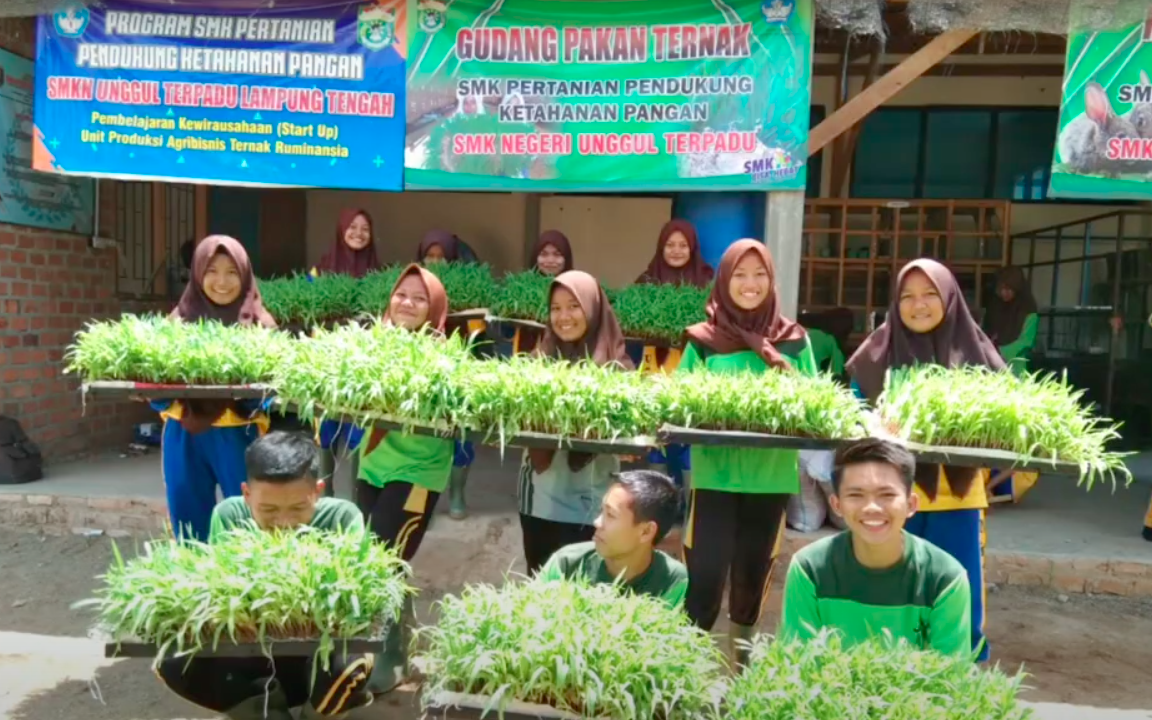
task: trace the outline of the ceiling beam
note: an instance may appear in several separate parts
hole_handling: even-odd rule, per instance
[[[953,30],[938,36],[923,48],[907,58],[896,67],[881,77],[871,86],[855,96],[811,131],[809,137],[809,155],[814,154],[862,120],[878,107],[897,94],[909,84],[946,58],[955,50],[977,34],[977,30]]]

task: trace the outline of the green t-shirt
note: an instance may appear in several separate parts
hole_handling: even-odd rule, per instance
[[[676,609],[683,607],[688,584],[688,576],[685,566],[662,551],[655,550],[650,565],[646,571],[622,586],[633,592],[660,598]],[[540,571],[538,577],[545,580],[584,578],[595,584],[612,584],[616,579],[609,572],[603,559],[597,552],[593,541],[568,545],[557,551]]]
[[[824,369],[824,364],[828,363],[827,371],[835,375],[840,375],[844,373],[845,367],[845,357],[836,339],[831,335],[818,329],[806,329],[812,349],[815,364],[818,369]]]
[[[693,489],[711,490],[742,493],[779,494],[794,494],[799,492],[798,451],[790,450],[696,446],[691,449],[692,483]],[[677,372],[689,372],[703,367],[710,372],[734,374],[742,372],[765,373],[769,368],[758,353],[749,350],[730,354],[707,354],[703,359],[695,343],[688,343]],[[810,343],[806,340],[778,345],[777,349],[797,371],[806,375],[816,375],[817,370]]]
[[[1038,315],[1034,313],[1026,317],[1019,335],[1015,340],[998,348],[1004,360],[1015,373],[1021,374],[1027,370],[1029,355],[1035,345],[1038,331],[1039,321]]]
[[[368,434],[361,444],[361,457],[358,477],[374,487],[382,487],[391,482],[406,482],[421,486],[432,492],[442,493],[447,486],[454,460],[454,440],[394,431],[389,431],[375,448],[368,452]]]
[[[901,562],[890,568],[879,570],[863,567],[855,557],[850,532],[844,532],[815,542],[799,551],[793,558],[787,575],[780,632],[782,638],[809,639],[824,627],[839,629],[847,643],[859,643],[888,631],[897,639],[905,639],[919,649],[932,649],[947,654],[966,655],[972,652],[971,621],[971,591],[965,570],[955,558],[923,539],[904,533],[905,555]]]
[[[330,498],[321,498],[316,505],[315,512],[309,525],[317,530],[346,530],[355,532],[364,530],[362,514],[354,504],[345,500]],[[215,507],[210,521],[209,542],[215,541],[221,534],[250,522],[253,518],[251,511],[243,497],[238,496],[223,500]]]

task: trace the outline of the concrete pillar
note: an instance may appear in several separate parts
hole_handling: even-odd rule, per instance
[[[798,311],[801,262],[801,254],[805,191],[775,191],[767,193],[764,242],[775,260],[777,289],[780,303],[780,312],[786,317],[796,319]]]

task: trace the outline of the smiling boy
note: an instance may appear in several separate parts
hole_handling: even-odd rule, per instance
[[[595,533],[593,542],[571,544],[557,551],[540,571],[539,578],[555,580],[582,576],[593,583],[612,583],[619,579],[623,589],[660,598],[676,609],[683,605],[688,583],[687,572],[682,564],[655,547],[666,535],[676,521],[679,513],[679,493],[671,478],[656,472],[644,470],[619,473],[603,498],[600,516],[595,521]]]
[[[905,523],[918,509],[918,496],[913,492],[914,458],[904,447],[878,439],[866,439],[840,449],[836,454],[831,502],[833,511],[844,518],[848,530],[809,545],[794,556],[787,576],[780,636],[787,639],[809,639],[824,627],[838,629],[847,643],[857,643],[888,632],[896,639],[906,639],[915,647],[964,656],[971,653],[970,588],[964,568],[948,554],[924,540],[903,532]]]

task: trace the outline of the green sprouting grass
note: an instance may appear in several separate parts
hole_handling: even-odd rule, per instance
[[[323,274],[315,278],[298,274],[291,277],[258,281],[264,306],[280,325],[302,324],[309,327],[326,322],[343,320],[351,317],[357,312],[360,282],[349,276],[338,274]]]
[[[490,267],[485,263],[431,263],[426,267],[437,276],[443,284],[449,300],[449,312],[455,312],[474,309],[489,308],[497,299],[500,289]]]
[[[110,380],[158,383],[215,385],[242,385],[268,382],[292,341],[287,334],[256,327],[228,327],[216,322],[183,323],[158,316],[141,316],[125,315],[121,320],[93,322],[78,334],[76,341],[68,350],[66,372],[79,374],[85,381]]]
[[[426,704],[445,691],[489,696],[495,709],[513,700],[547,705],[588,718],[608,717],[617,720],[685,720],[717,717],[717,699],[722,688],[722,657],[707,633],[692,626],[685,615],[653,597],[624,595],[610,585],[535,580],[527,583],[509,583],[499,588],[486,585],[467,586],[460,595],[450,595],[441,600],[438,624],[418,631],[426,646],[422,654],[426,677],[423,696]]]
[[[610,301],[625,334],[629,337],[676,342],[683,338],[685,328],[706,320],[705,310],[711,288],[699,288],[689,285],[669,285],[637,284],[608,292]]]
[[[413,333],[378,321],[368,328],[352,325],[317,332],[292,343],[279,364],[274,383],[277,393],[281,399],[298,405],[306,416],[319,410],[357,415],[382,414],[419,424],[457,424],[464,409],[459,378],[467,375],[460,367],[471,360],[468,346],[458,337],[443,339],[428,333]]]
[[[905,642],[896,643],[887,637],[846,648],[837,634],[827,630],[813,640],[802,642],[775,642],[761,636],[754,644],[749,667],[732,682],[724,701],[726,720],[836,720],[881,718],[891,720],[1025,720],[1033,715],[1017,701],[1024,678],[1021,674],[1009,677],[997,668],[984,670],[966,657],[955,657],[914,649]]]
[[[917,366],[890,373],[885,391],[876,404],[881,423],[890,431],[920,444],[1004,450],[1027,457],[1079,464],[1081,479],[1090,488],[1096,480],[1109,479],[1115,484],[1117,474],[1130,481],[1132,477],[1123,462],[1127,454],[1109,451],[1108,444],[1119,437],[1118,426],[1107,419],[1095,416],[1083,401],[1084,392],[1071,387],[1065,379],[1041,373],[1022,376],[975,367],[947,369],[937,366]]]
[[[532,270],[506,275],[501,283],[499,295],[493,303],[492,309],[497,316],[512,319],[529,320],[546,324],[549,317],[549,301],[548,294],[553,278]]]
[[[357,300],[357,312],[381,318],[388,310],[392,291],[403,268],[398,266],[390,266],[369,274],[360,281],[359,292]]]
[[[158,659],[217,647],[221,642],[266,644],[277,639],[318,639],[317,656],[325,660],[343,639],[379,636],[386,624],[398,621],[405,598],[416,591],[408,585],[409,568],[394,551],[375,541],[369,532],[319,532],[307,527],[287,532],[260,532],[244,526],[231,531],[210,545],[166,540],[149,542],[145,553],[126,561],[114,547],[114,559],[95,598],[78,604],[97,609],[100,627],[114,639],[156,644],[159,650]]]
[[[666,422],[677,426],[722,431],[746,431],[779,435],[834,439],[848,439],[864,436],[864,409],[861,403],[829,375],[808,376],[793,372],[722,374],[699,371],[668,375],[658,374],[650,379],[658,391],[659,413]]]

